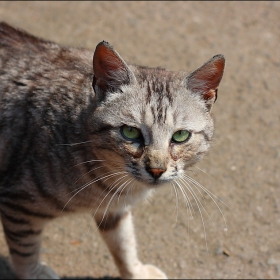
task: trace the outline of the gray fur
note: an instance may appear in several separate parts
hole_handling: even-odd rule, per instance
[[[185,170],[201,159],[209,150],[214,128],[210,110],[213,104],[216,90],[222,76],[224,59],[221,55],[213,58],[197,70],[188,75],[184,72],[175,73],[164,69],[127,65],[117,52],[106,42],[99,43],[92,59],[92,51],[62,47],[54,43],[45,41],[1,23],[0,30],[0,214],[16,273],[19,278],[38,277],[39,273],[48,273],[46,268],[39,264],[39,250],[42,231],[46,222],[63,214],[79,211],[93,211],[97,223],[105,230],[118,230],[127,215],[125,205],[131,205],[144,198],[158,185],[170,183],[183,176]],[[142,132],[141,141],[130,141],[124,138],[120,131],[123,124],[137,128]],[[172,142],[172,135],[179,130],[188,130],[191,134],[189,140],[180,144]],[[133,277],[138,273],[132,272],[116,259],[122,276]],[[158,179],[149,170],[164,170]],[[120,259],[119,253],[113,252],[115,257]],[[104,218],[108,219],[108,225],[104,224]],[[155,270],[149,266],[149,271]],[[153,274],[147,275],[153,279]]]

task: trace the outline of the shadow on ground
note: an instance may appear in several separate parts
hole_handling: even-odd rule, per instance
[[[98,278],[88,277],[82,277],[76,276],[78,277],[63,277],[60,279],[68,279],[66,280],[70,279],[75,280],[73,279],[77,280],[81,279],[79,280],[86,279],[120,279],[119,277],[115,278],[115,277],[106,276]]]
[[[0,256],[0,279],[15,279],[15,276],[11,269],[9,265],[8,258],[1,255]]]
[[[9,263],[8,258],[1,255],[0,256],[0,279],[14,279],[16,278],[10,267]],[[66,277],[68,276],[61,277],[61,279],[70,280],[76,280],[95,279],[121,279],[118,277],[111,277],[106,275],[106,276],[98,278],[90,277],[89,276],[83,277],[75,276],[77,277]]]

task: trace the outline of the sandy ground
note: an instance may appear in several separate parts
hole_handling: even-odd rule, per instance
[[[97,43],[103,40],[109,41],[127,62],[151,66],[162,66],[172,70],[191,71],[219,52],[225,55],[227,64],[225,74],[219,90],[219,97],[213,109],[216,123],[215,139],[210,154],[189,174],[224,202],[227,206],[216,200],[226,219],[228,231],[224,231],[225,226],[221,213],[209,196],[204,195],[204,205],[209,215],[201,208],[205,226],[204,232],[199,210],[194,208],[195,216],[193,220],[188,219],[188,213],[181,198],[177,217],[174,191],[167,188],[160,189],[152,201],[139,204],[133,212],[139,246],[139,254],[143,262],[152,263],[163,269],[170,278],[280,278],[280,272],[280,175],[279,170],[280,148],[279,144],[280,98],[280,2],[231,2],[0,2],[0,19],[27,30],[36,35],[66,45],[87,47],[94,50]],[[76,215],[54,221],[46,228],[43,242],[42,259],[54,268],[61,277],[78,279],[112,277],[118,277],[118,272],[89,215]],[[0,233],[1,260],[0,265],[0,278],[13,278],[8,270],[6,260],[8,252],[1,230]]]

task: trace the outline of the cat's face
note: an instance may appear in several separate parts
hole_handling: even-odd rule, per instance
[[[109,151],[111,155],[106,154],[106,158],[111,157],[112,161],[120,157],[124,159],[124,164],[123,168],[138,180],[151,184],[157,184],[170,181],[183,174],[185,169],[199,160],[209,150],[209,143],[212,137],[213,131],[213,122],[203,100],[186,89],[181,79],[177,77],[171,78],[167,81],[163,78],[157,81],[157,85],[152,86],[155,83],[150,76],[148,80],[141,84],[137,83],[132,86],[123,86],[119,92],[113,94],[95,111],[94,118],[100,125],[99,130],[105,127],[110,129],[103,131],[103,148]],[[160,88],[162,86],[162,92],[154,91],[153,88]]]
[[[128,67],[125,63],[121,71],[121,77],[125,77],[124,81],[117,80],[112,83],[112,65],[110,64],[108,83],[104,85],[105,77],[98,77],[99,67],[95,67],[96,79],[95,92],[102,96],[102,100],[94,112],[92,125],[95,127],[93,137],[98,148],[95,154],[101,159],[106,160],[106,165],[113,170],[114,168],[128,172],[136,180],[152,186],[172,181],[183,175],[186,169],[201,159],[209,149],[211,139],[213,135],[213,121],[210,115],[210,108],[216,98],[216,85],[209,85],[209,70],[204,81],[200,80],[206,75],[197,70],[198,74],[194,72],[187,77],[182,73],[175,73],[160,69],[152,69],[134,66]],[[213,75],[215,68],[212,62],[210,69]],[[114,78],[118,75],[114,67]],[[118,60],[117,64],[125,62]],[[128,72],[124,76],[124,69]],[[98,78],[102,81],[98,85]]]

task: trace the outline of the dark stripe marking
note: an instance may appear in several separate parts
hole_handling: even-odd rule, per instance
[[[101,133],[105,132],[114,128],[113,126],[106,124],[108,125],[105,125],[101,127],[96,130],[93,130],[92,133]]]
[[[29,224],[29,221],[25,219],[21,218],[17,218],[6,213],[2,210],[0,211],[2,216],[6,219],[15,224],[21,224],[24,225],[22,224],[26,225]]]
[[[121,220],[125,218],[128,214],[128,212],[126,212],[124,213],[115,215],[109,214],[100,221],[101,222],[97,221],[97,223],[99,230],[106,231],[115,229],[118,225]]]
[[[9,238],[10,236],[16,238],[23,238],[27,237],[31,235],[40,235],[42,232],[42,230],[36,230],[38,231],[30,230],[21,230],[15,231],[9,230],[6,228],[5,227],[4,231]]]
[[[12,248],[9,249],[11,255],[15,254],[20,256],[23,257],[29,257],[35,254],[33,253],[35,252],[28,252],[24,253]]]
[[[51,219],[55,217],[56,216],[48,214],[42,213],[41,213],[37,211],[36,212],[19,205],[11,203],[12,202],[1,202],[0,204],[1,204],[12,209],[12,210],[22,212],[24,214],[33,216],[43,218]]]
[[[209,136],[204,132],[206,131],[200,131],[196,132],[192,132],[196,134],[201,134],[205,139],[208,143],[210,140],[211,140]]]

